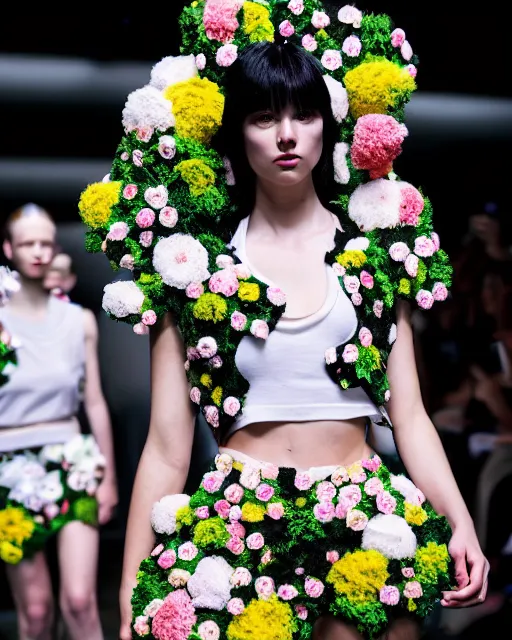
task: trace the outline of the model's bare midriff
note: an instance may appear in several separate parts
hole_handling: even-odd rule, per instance
[[[374,452],[366,442],[366,418],[358,418],[345,421],[331,420],[308,422],[276,422],[254,423],[235,432],[223,446],[239,451],[258,460],[268,461],[282,467],[290,467],[304,469],[314,466],[339,465],[348,465],[370,455]]]

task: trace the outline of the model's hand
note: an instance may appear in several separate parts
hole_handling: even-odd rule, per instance
[[[109,522],[113,517],[115,508],[118,503],[118,494],[117,485],[114,479],[104,478],[98,488],[96,494],[99,510],[99,524],[103,525]]]
[[[449,552],[455,563],[455,574],[458,586],[455,591],[444,592],[441,604],[446,607],[458,608],[481,604],[486,598],[488,582],[489,564],[480,547],[474,528],[472,524],[455,527],[449,546]]]

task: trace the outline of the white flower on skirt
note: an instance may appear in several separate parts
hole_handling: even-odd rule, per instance
[[[136,90],[129,94],[122,113],[122,123],[126,133],[136,129],[147,128],[165,131],[176,123],[172,111],[172,103],[155,87],[147,85]]]
[[[169,535],[175,532],[176,528],[176,512],[182,507],[188,506],[190,502],[190,496],[183,494],[166,495],[153,505],[151,516],[151,524],[156,533],[165,534]]]
[[[45,505],[50,503],[57,502],[62,496],[64,492],[64,489],[62,485],[60,471],[55,470],[48,473],[39,484],[37,490],[38,497],[42,500]]]
[[[167,87],[178,82],[189,80],[197,75],[198,71],[194,54],[184,56],[167,56],[154,65],[151,72],[150,81],[150,85],[162,91]]]
[[[393,514],[380,514],[370,519],[363,533],[361,546],[365,550],[375,550],[379,552],[387,558],[399,560],[407,558],[413,558],[416,551],[417,543],[416,537],[413,531],[404,518]]]
[[[160,239],[155,247],[153,257],[153,266],[160,275],[165,284],[184,290],[191,283],[200,283],[210,277],[208,270],[208,253],[204,246],[192,236],[180,233],[176,233],[166,238]]]
[[[225,608],[231,597],[231,577],[235,570],[229,565],[225,559],[219,556],[204,557],[197,565],[196,570],[187,583],[187,588],[193,599],[192,604],[197,608],[205,608],[220,611]]]
[[[133,314],[139,314],[141,310],[144,299],[144,294],[138,287],[135,282],[129,281],[120,281],[107,284],[104,288],[104,293],[102,303],[102,307],[107,313],[111,313],[118,318],[123,318]]]

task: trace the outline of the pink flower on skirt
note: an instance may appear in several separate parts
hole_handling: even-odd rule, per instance
[[[414,569],[411,567],[405,567],[407,568],[402,568],[401,572],[404,577],[409,579],[410,578],[414,577],[415,575]]]
[[[395,498],[387,491],[383,491],[378,494],[376,500],[378,510],[387,515],[394,513],[397,504]]]
[[[233,598],[227,603],[226,607],[229,613],[233,615],[239,615],[243,612],[245,608],[245,604],[241,598]]]
[[[363,270],[360,275],[360,279],[361,283],[365,288],[372,289],[374,286],[374,279],[372,275],[368,272]]]
[[[321,502],[327,502],[331,501],[335,496],[337,492],[336,488],[332,482],[324,481],[317,485],[316,492],[317,499]]]
[[[383,491],[383,484],[379,477],[372,477],[366,481],[364,486],[365,492],[369,495],[373,496],[378,494]]]
[[[310,489],[314,482],[312,476],[307,472],[297,472],[294,482],[295,487],[300,490],[303,491]]]
[[[226,548],[230,551],[235,555],[241,555],[245,549],[245,545],[242,539],[235,536],[232,536],[226,544]]]
[[[332,502],[320,502],[314,506],[313,510],[315,517],[318,521],[322,523],[326,523],[330,522],[334,519],[335,515],[335,508]]]
[[[138,189],[137,185],[133,184],[129,184],[125,186],[123,190],[123,194],[124,198],[130,200],[134,198],[138,191]]]
[[[133,626],[135,633],[142,637],[150,634],[150,628],[148,622],[148,615],[143,616],[137,616],[135,620],[134,627]]]
[[[189,541],[181,545],[178,549],[178,557],[182,560],[188,561],[192,560],[196,557],[198,553],[198,549],[193,543]]]
[[[241,523],[237,521],[233,521],[228,525],[226,527],[227,531],[229,532],[231,536],[241,538],[243,539],[245,537],[246,533],[245,527]]]
[[[236,505],[230,508],[229,519],[231,522],[239,521],[242,517],[242,513],[241,509],[238,505]]]
[[[151,553],[151,556],[156,556],[160,554],[164,549],[164,548],[163,544],[160,544],[156,546]]]
[[[338,561],[340,556],[338,552],[334,550],[326,552],[326,559],[329,563],[333,564]]]
[[[376,472],[382,464],[382,461],[379,456],[375,454],[371,458],[363,459],[362,462],[362,466],[366,469],[371,472]]]
[[[274,520],[278,520],[283,517],[284,513],[284,506],[280,501],[275,503],[269,503],[267,506],[267,515]]]
[[[158,558],[157,563],[162,569],[168,569],[172,567],[175,563],[177,558],[176,553],[173,549],[168,549],[163,552]]]
[[[398,588],[393,586],[385,586],[380,589],[379,596],[380,601],[384,604],[393,606],[398,604],[400,597],[400,592]]]
[[[242,486],[236,483],[234,483],[227,487],[224,493],[225,499],[234,504],[239,504],[244,494],[244,490]]]
[[[262,534],[258,532],[248,535],[246,542],[248,548],[252,550],[256,550],[261,549],[264,545],[264,538]]]
[[[337,487],[341,486],[344,482],[348,482],[349,478],[348,474],[345,467],[340,466],[335,469],[331,476],[331,480],[333,484]]]
[[[355,509],[351,509],[348,513],[346,517],[346,523],[349,528],[355,531],[360,531],[366,528],[368,522],[368,518],[365,513],[359,510]]]
[[[295,29],[289,20],[284,20],[279,26],[279,32],[281,36],[286,37],[284,38],[290,37],[295,33]]]
[[[315,578],[308,577],[305,582],[305,591],[308,596],[312,598],[317,598],[321,596],[324,590],[324,584],[319,580]]]
[[[255,582],[255,589],[259,596],[263,599],[268,599],[275,591],[275,586],[274,581],[271,577],[263,576],[258,578]]]
[[[266,463],[261,470],[261,476],[263,479],[276,480],[279,474],[279,468],[274,464],[270,463]]]
[[[217,513],[221,518],[226,519],[228,518],[231,505],[230,504],[227,500],[220,500],[216,502],[215,501],[214,508]]]
[[[209,517],[209,510],[208,506],[200,506],[202,507],[198,507],[195,511],[196,516],[200,519],[202,520],[210,518]]]
[[[295,607],[295,611],[297,615],[298,618],[302,620],[306,620],[308,616],[308,612],[307,608],[303,605],[296,605]]]
[[[209,493],[214,493],[218,491],[222,485],[225,477],[224,474],[218,471],[213,471],[205,474],[202,481],[202,485],[205,490]]]
[[[257,487],[256,492],[256,497],[260,500],[264,502],[268,502],[272,498],[274,494],[274,488],[267,484],[263,483]]]
[[[251,573],[247,569],[243,567],[237,567],[234,572],[230,579],[231,584],[235,587],[242,587],[247,586],[251,583],[252,579]]]
[[[261,558],[261,564],[264,565],[270,563],[273,558],[272,551],[269,549],[267,549]]]
[[[239,311],[235,311],[231,316],[231,327],[237,331],[242,331],[245,327],[247,323],[247,317]]]
[[[403,593],[406,598],[418,598],[423,595],[423,591],[420,583],[416,581],[412,581],[405,584],[404,591]]]
[[[292,585],[287,584],[279,586],[277,593],[278,597],[285,601],[293,600],[298,594],[298,590]]]

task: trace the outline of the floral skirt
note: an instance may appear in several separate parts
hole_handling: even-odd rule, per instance
[[[93,526],[97,525],[98,509],[95,493],[103,474],[105,461],[92,436],[78,434],[65,444],[55,444],[0,454],[0,559],[11,564],[16,564],[43,549],[49,537],[56,533],[69,522],[77,520]]]
[[[346,467],[322,467],[301,471],[260,462],[231,450],[221,450],[194,495],[167,495],[152,507],[152,525],[158,541],[150,556],[141,562],[132,599],[134,636],[168,640],[275,640],[310,639],[315,621],[321,616],[333,615],[357,628],[365,638],[377,638],[395,618],[413,615],[424,618],[446,590],[454,587],[453,564],[446,548],[452,533],[446,519],[436,514],[419,489],[405,475],[393,475],[376,455]]]

